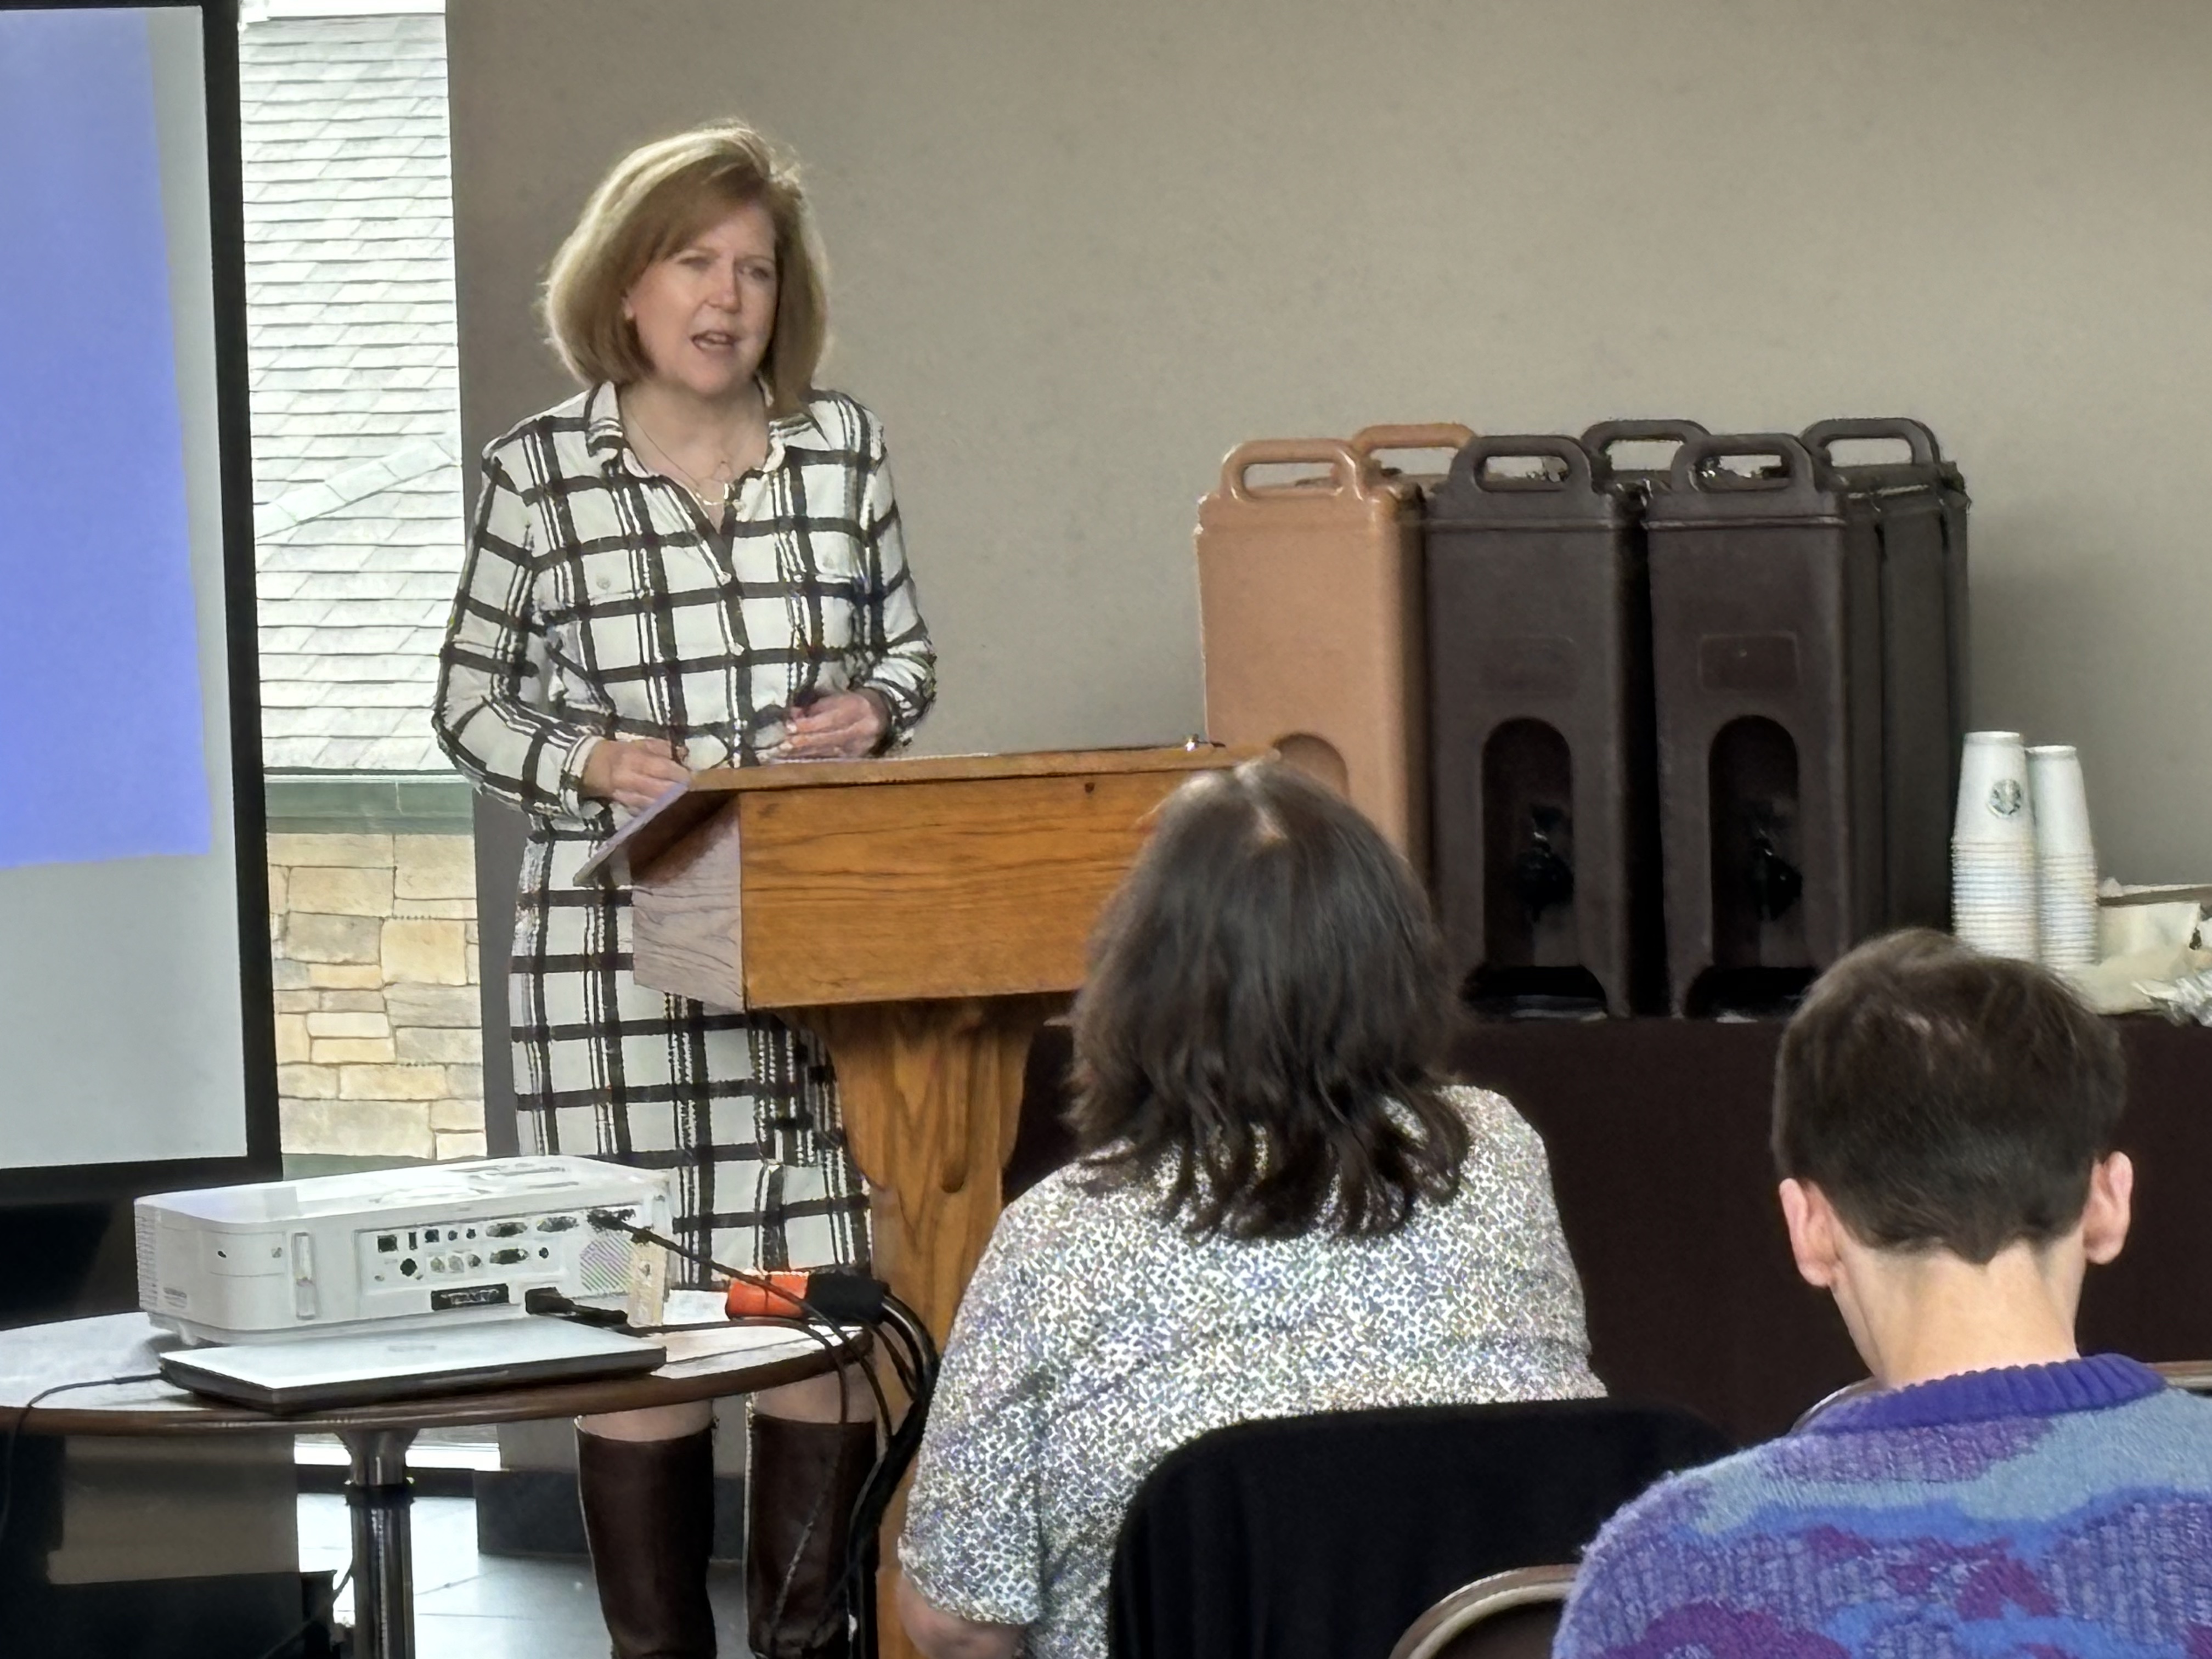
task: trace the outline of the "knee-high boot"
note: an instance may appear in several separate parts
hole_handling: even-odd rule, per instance
[[[599,1599],[616,1659],[714,1659],[717,1638],[704,1581],[712,1544],[714,1504],[712,1431],[711,1428],[672,1439],[630,1441],[578,1431],[579,1489]]]
[[[851,1650],[842,1613],[832,1613],[848,1553],[851,1510],[877,1454],[875,1423],[817,1423],[770,1417],[756,1411],[751,1414],[747,1482],[750,1511],[746,1543],[746,1589],[750,1644],[762,1659],[843,1659]]]

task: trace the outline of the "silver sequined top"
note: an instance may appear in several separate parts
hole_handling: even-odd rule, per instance
[[[1167,1452],[1209,1430],[1246,1419],[1380,1406],[1580,1397],[1603,1393],[1589,1367],[1583,1297],[1559,1225],[1542,1142],[1505,1101],[1492,1093],[1453,1090],[1474,1130],[1459,1197],[1447,1206],[1424,1207],[1395,1235],[1360,1240],[1325,1234],[1282,1240],[1194,1239],[1156,1214],[1159,1188],[1130,1183],[1092,1191],[1097,1177],[1074,1168],[1047,1178],[1004,1213],[958,1310],[912,1490],[899,1555],[917,1590],[938,1608],[973,1620],[1025,1626],[1034,1659],[1104,1659],[1108,1571],[1123,1510],[1145,1475]]]

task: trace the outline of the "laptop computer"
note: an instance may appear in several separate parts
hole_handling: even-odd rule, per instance
[[[553,1317],[524,1316],[470,1321],[444,1327],[296,1339],[258,1344],[178,1350],[159,1356],[158,1366],[165,1379],[197,1394],[276,1413],[356,1407],[464,1392],[648,1371],[664,1364],[666,1351],[656,1343]]]

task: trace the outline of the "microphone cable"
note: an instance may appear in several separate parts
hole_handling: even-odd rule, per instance
[[[835,1311],[826,1311],[813,1295],[793,1291],[770,1273],[732,1267],[612,1211],[593,1210],[586,1216],[592,1225],[668,1249],[685,1261],[725,1276],[798,1310],[799,1318],[761,1317],[799,1329],[817,1340],[837,1362],[840,1423],[848,1420],[850,1402],[841,1348],[814,1327],[860,1323],[875,1335],[909,1397],[907,1408],[896,1423],[869,1353],[851,1359],[868,1385],[884,1441],[853,1506],[844,1565],[826,1600],[828,1605],[804,1640],[817,1644],[834,1615],[865,1617],[873,1611],[872,1595],[855,1595],[863,1572],[872,1573],[877,1563],[877,1534],[896,1486],[919,1446],[937,1377],[940,1354],[921,1316],[873,1278],[850,1273],[807,1273],[809,1293],[817,1277],[850,1281],[853,1295],[840,1294]],[[782,1573],[768,1620],[770,1629],[780,1627],[799,1560],[821,1520],[831,1486],[825,1477]]]
[[[846,1420],[850,1402],[842,1346],[816,1327],[841,1329],[840,1323],[805,1297],[775,1283],[769,1274],[733,1268],[616,1212],[596,1209],[586,1212],[586,1220],[595,1228],[623,1233],[635,1241],[657,1245],[696,1265],[753,1285],[798,1310],[799,1317],[770,1319],[772,1322],[788,1326],[808,1336],[834,1358],[839,1384],[840,1422]],[[871,1385],[878,1419],[887,1432],[890,1427],[889,1405],[866,1355],[850,1358]]]
[[[838,1386],[838,1422],[848,1420],[851,1401],[846,1370],[847,1359],[839,1345],[817,1327],[839,1328],[806,1298],[776,1284],[767,1275],[733,1268],[611,1210],[588,1211],[586,1219],[595,1228],[619,1232],[635,1241],[658,1245],[693,1264],[752,1285],[799,1310],[801,1318],[772,1322],[789,1325],[812,1339],[831,1357]],[[791,1559],[780,1575],[776,1596],[767,1621],[771,1630],[779,1626],[797,1571],[798,1564],[820,1522],[829,1500],[835,1464],[821,1484],[802,1527]],[[890,1431],[889,1407],[872,1367],[864,1356],[854,1360],[869,1384],[880,1424],[886,1433]],[[831,1607],[839,1606],[838,1596],[830,1597]]]
[[[845,1566],[830,1602],[834,1608],[841,1601],[863,1609],[862,1617],[874,1613],[873,1576],[878,1562],[878,1535],[898,1485],[917,1454],[926,1426],[939,1365],[939,1350],[925,1323],[907,1304],[886,1295],[884,1323],[878,1330],[896,1367],[902,1346],[923,1386],[908,1389],[910,1404],[855,1499]],[[829,1620],[827,1612],[807,1634],[810,1644],[823,1641]]]

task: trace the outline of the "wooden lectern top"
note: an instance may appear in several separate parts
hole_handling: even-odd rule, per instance
[[[1262,750],[1194,743],[1176,747],[792,762],[743,768],[711,769],[694,774],[685,785],[672,787],[624,824],[578,870],[578,881],[587,881],[609,870],[627,879],[724,805],[728,795],[757,791],[1002,778],[1196,771],[1224,769],[1268,753]]]
[[[626,866],[634,889],[637,977],[658,988],[727,1008],[798,1008],[884,1001],[1068,993],[1081,983],[1087,938],[1100,910],[1143,845],[1152,811],[1193,772],[1229,769],[1263,751],[1192,745],[1183,748],[799,763],[701,773],[628,823],[585,869]]]

